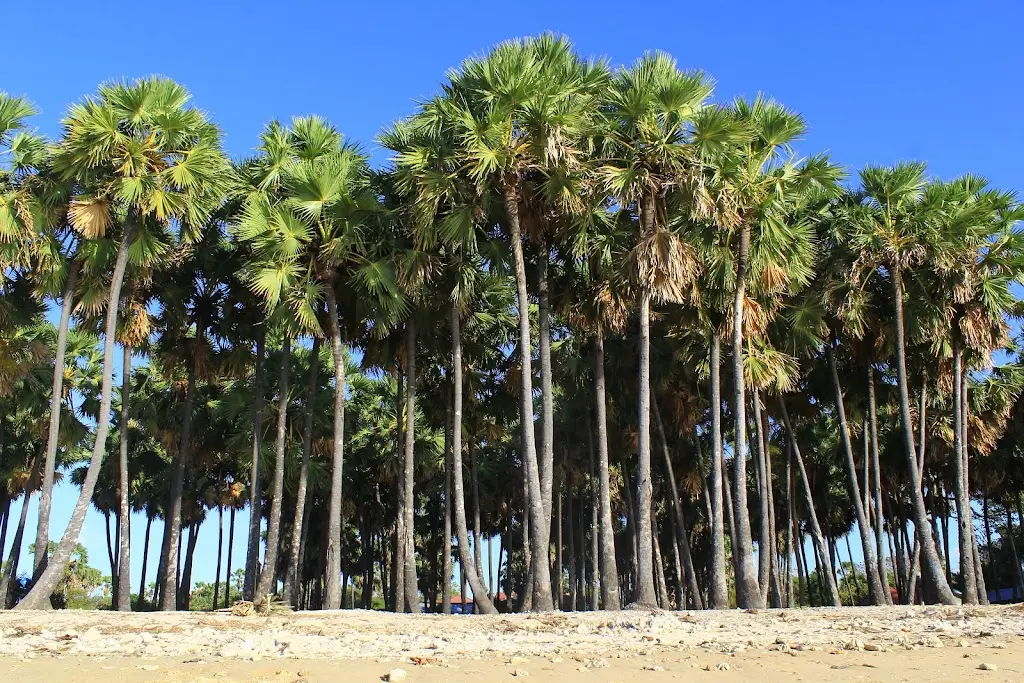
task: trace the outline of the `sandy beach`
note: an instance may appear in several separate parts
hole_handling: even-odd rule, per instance
[[[274,681],[403,680],[415,682],[519,679],[578,681],[813,681],[1024,681],[1024,607],[978,608],[911,607],[710,612],[641,612],[476,616],[401,615],[360,611],[241,617],[226,614],[166,613],[125,614],[75,611],[0,614],[0,676],[6,681]]]

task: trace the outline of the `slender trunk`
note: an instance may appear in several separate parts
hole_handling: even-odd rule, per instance
[[[140,580],[138,594],[139,609],[140,611],[145,600],[146,579],[148,564],[148,552],[153,518],[147,512],[147,520],[145,529],[143,549],[143,556]]]
[[[60,419],[63,402],[63,382],[65,370],[65,356],[70,323],[70,317],[74,304],[74,294],[80,268],[79,262],[73,258],[69,264],[69,268],[62,295],[62,301],[55,352],[50,408],[50,415],[45,457],[42,473],[42,477],[35,543],[36,552],[34,556],[33,576],[36,581],[47,564],[49,533],[49,523],[52,505],[52,494],[55,474],[56,454],[58,448]],[[3,547],[0,543],[0,553]]]
[[[262,414],[264,399],[264,390],[265,326],[258,327],[255,347],[254,402],[252,422],[253,436],[249,484],[249,522],[243,595],[246,600],[253,600],[258,576],[261,517],[261,492],[259,479],[260,471],[260,454],[262,446]]]
[[[341,609],[341,517],[341,500],[342,472],[344,466],[345,424],[345,352],[341,342],[341,328],[338,322],[338,303],[334,281],[330,280],[326,289],[328,328],[331,337],[331,357],[334,368],[334,434],[331,459],[331,501],[328,507],[327,556],[325,561],[324,606],[328,609]]]
[[[49,604],[49,598],[57,584],[61,580],[78,540],[95,488],[103,458],[106,452],[106,439],[109,428],[114,364],[113,360],[118,308],[120,293],[128,258],[128,253],[133,237],[133,229],[128,226],[119,246],[110,285],[107,305],[104,341],[103,372],[101,384],[101,396],[94,444],[86,476],[81,488],[79,497],[67,527],[53,555],[35,582],[32,589],[18,605],[18,609],[41,609]]]
[[[452,448],[454,483],[454,497],[459,556],[462,577],[469,582],[473,592],[475,609],[484,614],[496,614],[497,611],[487,595],[470,553],[468,527],[466,517],[462,454],[462,432],[463,378],[461,336],[459,313],[456,303],[452,303],[450,313],[452,349],[453,414],[452,433]],[[534,499],[539,506],[539,483],[534,479],[531,483],[531,491],[536,494]],[[543,571],[547,566],[547,562],[537,561],[538,571]],[[548,604],[541,609],[551,610],[549,593]],[[539,516],[540,509],[534,509],[534,517]],[[532,433],[532,426],[524,431]],[[545,556],[542,548],[540,558]]]
[[[878,566],[879,577],[882,587],[886,604],[892,604],[891,590],[888,581],[888,569],[886,561],[886,551],[884,538],[882,497],[881,488],[881,472],[880,468],[877,420],[877,407],[876,402],[873,364],[869,363],[868,370],[869,421],[870,435],[870,466],[873,473],[873,486],[874,504],[877,516],[875,527],[876,558]]]
[[[130,537],[129,524],[130,520],[129,497],[128,446],[128,425],[130,400],[131,357],[131,347],[123,344],[122,382],[121,393],[121,412],[119,428],[119,480],[118,549],[117,598],[115,607],[119,611],[131,611],[130,574]]]
[[[443,552],[442,571],[442,614],[451,614],[452,550],[452,442],[452,427],[453,417],[452,394],[450,390],[447,394],[446,409],[445,455],[444,523],[444,535],[442,547]]]
[[[763,468],[767,484],[765,490],[767,497],[769,540],[768,550],[770,554],[769,563],[769,586],[770,606],[776,608],[782,608],[782,591],[779,582],[778,540],[771,454],[769,443],[769,429],[768,416],[766,412],[762,412],[759,392],[755,390],[755,416],[759,429],[758,437],[761,443],[763,458]]]
[[[14,606],[13,584],[17,575],[29,505],[32,493],[26,489],[23,496],[22,507],[18,525],[13,538],[11,547],[3,573],[0,577],[0,608],[9,609]],[[35,467],[34,457],[29,470]],[[47,597],[47,608],[51,605]],[[2,557],[2,547],[0,547],[0,557]]]
[[[762,427],[759,391],[755,386],[752,398],[755,428],[754,450],[755,476],[758,489],[758,500],[760,509],[759,520],[758,561],[758,582],[761,593],[761,601],[767,605],[768,594],[771,581],[771,564],[773,555],[769,520],[770,514],[768,489],[771,486],[766,474],[765,461],[765,443],[761,433]]]
[[[591,488],[591,494],[590,509],[591,513],[590,528],[590,549],[591,563],[589,605],[590,611],[598,611],[600,604],[600,546],[599,531],[600,485],[595,478],[595,452],[593,440],[593,429],[591,423],[591,413],[587,411],[587,427],[589,458],[589,476]]]
[[[600,547],[601,601],[605,611],[619,610],[620,600],[610,496],[608,436],[604,355],[604,338],[602,330],[599,326],[594,341],[595,411],[596,409],[599,492],[599,527]]]
[[[711,526],[711,580],[710,607],[714,609],[729,609],[730,605],[727,582],[726,567],[723,496],[723,456],[721,426],[720,341],[717,335],[712,332],[710,355],[710,396],[712,451],[711,458],[711,501],[712,511]]]
[[[223,504],[218,504],[218,540],[214,587],[213,599],[211,607],[211,611],[215,611],[218,607],[220,594],[220,583],[222,560],[223,538]]]
[[[676,582],[675,588],[676,594],[675,609],[680,610],[684,610],[688,609],[687,597],[687,592],[684,586],[684,570],[681,563],[679,547],[679,539],[680,533],[677,527],[677,523],[674,517],[670,517],[670,522],[672,543],[671,548],[672,552],[673,566],[675,572]]]
[[[178,586],[179,609],[187,611],[190,607],[191,577],[195,550],[197,543],[201,522],[194,522],[189,528],[189,535],[181,581],[179,588]]]
[[[3,550],[6,546],[6,541],[10,516],[11,498],[3,487],[0,487],[0,498],[3,502],[0,505],[0,566],[2,566],[3,558]],[[0,600],[0,605],[2,605],[2,600]]]
[[[345,359],[339,322],[339,316],[334,281],[329,280],[325,289],[325,297],[327,304],[328,329],[331,340],[331,350],[334,374],[333,431],[332,464],[325,565],[324,607],[332,610],[341,608],[341,588],[339,584],[341,570],[342,500],[345,388]]]
[[[108,559],[111,570],[111,576],[112,580],[114,604],[117,605],[116,592],[118,584],[117,577],[118,572],[117,559],[114,553],[111,537],[110,518],[110,510],[103,511],[104,519],[104,525],[106,544]]]
[[[856,596],[859,595],[860,588],[855,564],[852,552],[851,545],[849,538],[849,533],[845,537],[848,554],[850,558],[850,564],[853,583],[853,594],[851,597],[851,605],[857,605]]]
[[[734,387],[735,444],[733,502],[736,531],[732,546],[735,569],[735,578],[737,606],[744,609],[765,607],[753,562],[752,541],[747,503],[747,487],[746,460],[747,456],[745,383],[743,365],[743,329],[747,266],[751,229],[749,223],[745,223],[741,231],[737,259],[737,276],[733,312],[732,354]]]
[[[268,521],[266,557],[257,586],[256,599],[260,600],[275,592],[276,584],[281,517],[284,494],[284,475],[286,451],[287,421],[289,382],[289,374],[291,362],[291,339],[286,331],[282,341],[276,441],[275,446],[275,466],[271,497],[271,513]]]
[[[1024,597],[1024,570],[1022,570],[1021,563],[1016,545],[1015,536],[1016,533],[1013,526],[1011,505],[1008,502],[1005,507],[1007,527],[1007,537],[1010,543],[1011,553],[1015,570],[1014,574],[1015,584],[1015,591],[1014,600],[1018,600]],[[1020,517],[1020,522],[1024,525],[1024,517]]]
[[[230,509],[227,559],[225,579],[225,591],[224,608],[231,606],[231,592],[233,543],[235,528],[235,522],[236,510],[233,500]]]
[[[473,447],[473,438],[468,438],[467,443],[467,451],[470,463],[471,491],[471,496],[473,511],[472,545],[474,568],[478,576],[483,577],[481,546],[481,515],[478,474],[476,463],[476,457]],[[474,599],[477,593],[474,588]]]
[[[954,335],[953,346],[953,372],[954,394],[953,418],[954,424],[954,450],[957,456],[954,460],[955,490],[956,502],[958,510],[957,519],[961,574],[963,579],[962,600],[964,604],[979,604],[979,593],[974,569],[973,554],[972,518],[970,504],[967,451],[965,439],[966,415],[966,377],[962,365],[962,350],[958,340]]]
[[[780,397],[779,405],[788,437],[790,448],[795,460],[804,491],[805,499],[814,542],[820,556],[819,567],[819,579],[827,593],[827,599],[832,605],[838,607],[842,605],[838,589],[835,582],[829,559],[829,551],[816,514],[812,495],[812,491],[803,460],[789,417],[784,400]]]
[[[667,443],[662,416],[656,399],[652,399],[652,403],[657,431],[662,448],[664,461],[670,487],[671,497],[671,506],[682,551],[686,585],[694,600],[696,609],[703,609],[699,595],[699,588],[693,567],[691,553],[681,501]],[[680,585],[684,579],[680,577]]]
[[[177,609],[180,602],[176,593],[181,529],[181,515],[185,473],[191,439],[191,429],[196,379],[196,360],[192,358],[189,365],[185,399],[183,406],[182,428],[179,440],[179,447],[174,461],[163,536],[162,553],[166,570],[164,576],[164,585],[161,591],[160,610],[171,611]]]
[[[414,541],[415,497],[415,416],[417,376],[416,371],[416,331],[414,315],[408,321],[406,327],[406,425],[404,447],[404,525],[405,541],[403,545],[405,552],[404,571],[406,611],[417,614],[420,610]]]
[[[671,609],[668,593],[666,577],[664,571],[664,565],[660,545],[659,533],[656,516],[652,514],[652,525],[651,529],[657,594],[658,604],[661,609]]]
[[[786,550],[787,569],[785,574],[787,607],[794,607],[791,566],[790,562],[794,555],[793,533],[794,529],[794,488],[792,468],[792,448],[787,451],[786,472],[786,503],[787,507]],[[798,563],[798,579],[800,569]],[[802,578],[801,580],[801,593],[802,591]]]
[[[553,470],[553,403],[550,318],[548,268],[549,255],[547,247],[543,246],[539,249],[538,264],[538,306],[539,352],[541,383],[541,426],[540,477],[541,491],[543,496],[545,529],[544,538],[549,538],[552,520]],[[554,596],[556,608],[562,596]]]
[[[528,505],[533,529],[532,540],[533,595],[532,608],[538,611],[552,611],[554,602],[550,593],[549,540],[547,529],[534,431],[533,387],[532,372],[532,348],[530,336],[529,303],[518,207],[518,187],[510,181],[504,188],[504,203],[508,219],[513,255],[517,291],[521,377],[521,427],[523,431],[523,448],[526,464],[529,496]],[[461,422],[461,387],[459,387],[459,408],[457,422]],[[461,432],[461,424],[456,428]]]
[[[318,382],[320,339],[314,335],[310,352],[310,366],[306,390],[306,411],[302,447],[302,452],[289,552],[282,595],[285,602],[293,607],[297,606],[299,559],[307,495],[310,449],[311,451],[314,412],[313,408]]]
[[[854,507],[863,553],[868,591],[868,599],[872,605],[885,605],[884,591],[879,574],[873,546],[872,534],[865,510],[858,481],[850,433],[846,415],[844,400],[833,347],[829,343],[827,351],[839,422],[840,433],[850,487],[850,495]]]
[[[652,607],[657,606],[653,560],[652,519],[652,489],[650,465],[650,315],[650,292],[644,292],[640,299],[639,387],[637,489],[636,509],[637,517],[635,526],[637,531],[637,566],[636,589],[633,599],[635,605]]]
[[[576,611],[577,587],[577,576],[575,558],[576,554],[575,539],[575,530],[573,522],[573,498],[571,485],[566,486],[567,507],[564,518],[566,527],[566,532],[568,539],[566,551],[568,556],[568,572],[569,592],[568,611]]]
[[[730,542],[733,543],[736,536],[736,527],[733,503],[732,487],[728,462],[723,460],[723,487],[725,508],[727,513],[727,518],[729,525]]]
[[[916,456],[906,368],[905,335],[902,279],[898,268],[891,271],[896,317],[896,340],[898,385],[902,430],[907,459],[912,483],[921,480]],[[943,604],[952,605],[958,602],[945,579],[934,542],[929,532],[929,528],[923,496],[918,486],[911,486],[911,499],[914,519],[922,555],[922,568],[930,585],[934,587],[937,599]]]

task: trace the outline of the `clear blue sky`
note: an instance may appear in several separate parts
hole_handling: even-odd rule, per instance
[[[54,136],[65,107],[104,80],[162,74],[180,81],[224,129],[227,148],[234,157],[249,154],[265,121],[310,113],[325,115],[348,137],[366,144],[377,164],[386,159],[372,142],[380,127],[410,112],[418,100],[433,94],[448,68],[504,39],[551,30],[569,35],[583,53],[607,56],[615,64],[630,63],[649,48],[670,51],[684,68],[702,68],[717,80],[716,97],[723,100],[765,92],[806,115],[810,129],[801,152],[827,151],[850,168],[905,159],[927,160],[932,174],[946,178],[967,172],[984,175],[1001,188],[1024,188],[1024,95],[1018,31],[1024,22],[1024,4],[1010,0],[979,2],[880,0],[821,2],[791,0],[643,5],[629,2],[329,2],[289,1],[72,2],[65,1],[4,3],[0,16],[5,27],[0,89],[32,98],[43,110],[35,122],[41,132]],[[201,535],[195,579],[212,580],[216,530],[208,525]],[[83,538],[97,567],[107,564],[101,519],[89,518]],[[72,493],[66,485],[59,491],[53,531],[59,534],[70,512]],[[237,566],[245,543],[236,542]]]

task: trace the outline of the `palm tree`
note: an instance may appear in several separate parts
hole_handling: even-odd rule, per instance
[[[692,142],[692,121],[712,92],[712,83],[701,73],[680,73],[674,60],[664,53],[649,53],[628,70],[616,74],[608,101],[610,157],[605,173],[611,194],[633,209],[636,217],[634,245],[628,256],[626,277],[635,291],[640,325],[639,356],[638,461],[637,481],[638,589],[632,600],[638,605],[655,606],[651,510],[650,421],[650,323],[652,298],[678,302],[688,299],[687,289],[699,270],[696,253],[679,232],[694,218],[707,216],[711,201],[702,184]]]
[[[923,493],[919,485],[921,477],[911,413],[906,360],[906,319],[903,299],[905,295],[904,274],[924,259],[926,246],[931,240],[929,221],[922,220],[917,208],[925,183],[923,163],[903,163],[888,168],[868,166],[860,172],[865,201],[854,214],[848,237],[851,247],[863,255],[852,275],[858,283],[872,277],[882,277],[881,269],[885,270],[892,292],[892,303],[895,314],[896,367],[901,429],[910,478],[911,507],[920,551],[924,576],[942,604],[953,604],[957,602],[945,577],[930,529]]]
[[[343,277],[353,277],[371,287],[379,287],[379,269],[374,261],[363,256],[363,215],[374,210],[376,200],[370,192],[366,159],[357,147],[343,142],[339,132],[320,117],[295,118],[290,129],[275,122],[268,126],[261,137],[260,156],[241,167],[243,212],[234,233],[239,240],[250,245],[249,286],[261,299],[269,312],[281,305],[291,313],[300,329],[316,336],[324,335],[316,314],[320,301],[326,301],[326,318],[334,368],[335,396],[331,494],[330,498],[325,603],[330,609],[340,608],[341,595],[340,582],[341,494],[343,463],[345,379],[344,353],[337,293]]]
[[[104,368],[95,441],[87,475],[69,524],[49,563],[18,608],[39,608],[48,601],[74,551],[105,452],[112,392],[113,356],[120,291],[131,247],[139,240],[136,252],[144,255],[152,248],[149,236],[167,229],[174,220],[186,235],[199,226],[219,201],[226,162],[219,145],[219,132],[200,111],[188,106],[189,94],[184,88],[167,79],[151,78],[130,83],[102,85],[97,95],[73,106],[64,122],[64,134],[54,153],[54,168],[64,179],[75,184],[76,192],[69,211],[73,227],[83,238],[96,243],[95,257],[110,253],[112,243],[118,244],[110,279],[104,342]]]
[[[552,481],[551,453],[544,453],[544,460],[538,460],[533,427],[533,377],[529,306],[521,215],[523,204],[531,200],[525,184],[528,180],[547,191],[549,197],[557,198],[557,179],[562,169],[577,163],[577,146],[596,110],[597,97],[607,72],[601,65],[588,64],[577,55],[568,40],[551,35],[500,44],[483,57],[467,60],[453,75],[438,103],[439,125],[447,127],[458,142],[459,165],[479,189],[499,196],[511,245],[519,308],[519,344],[521,359],[521,424],[528,483],[533,552],[532,608],[543,612],[554,608],[548,562]],[[542,427],[551,422],[544,416]]]

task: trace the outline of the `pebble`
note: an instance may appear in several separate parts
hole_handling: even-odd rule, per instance
[[[517,677],[525,677],[529,676],[529,672],[525,670],[521,669],[515,669],[512,674],[512,676]]]
[[[979,670],[988,671],[997,671],[998,669],[997,665],[990,663],[981,663],[978,667]]]
[[[648,671],[655,671],[653,672],[665,671],[664,667],[659,665],[649,664],[643,666],[642,669]]]
[[[404,680],[407,678],[408,674],[404,669],[396,668],[389,671],[385,678],[389,683],[396,683]]]
[[[863,648],[865,651],[874,652],[884,652],[885,648],[877,644],[873,643],[866,643]]]

